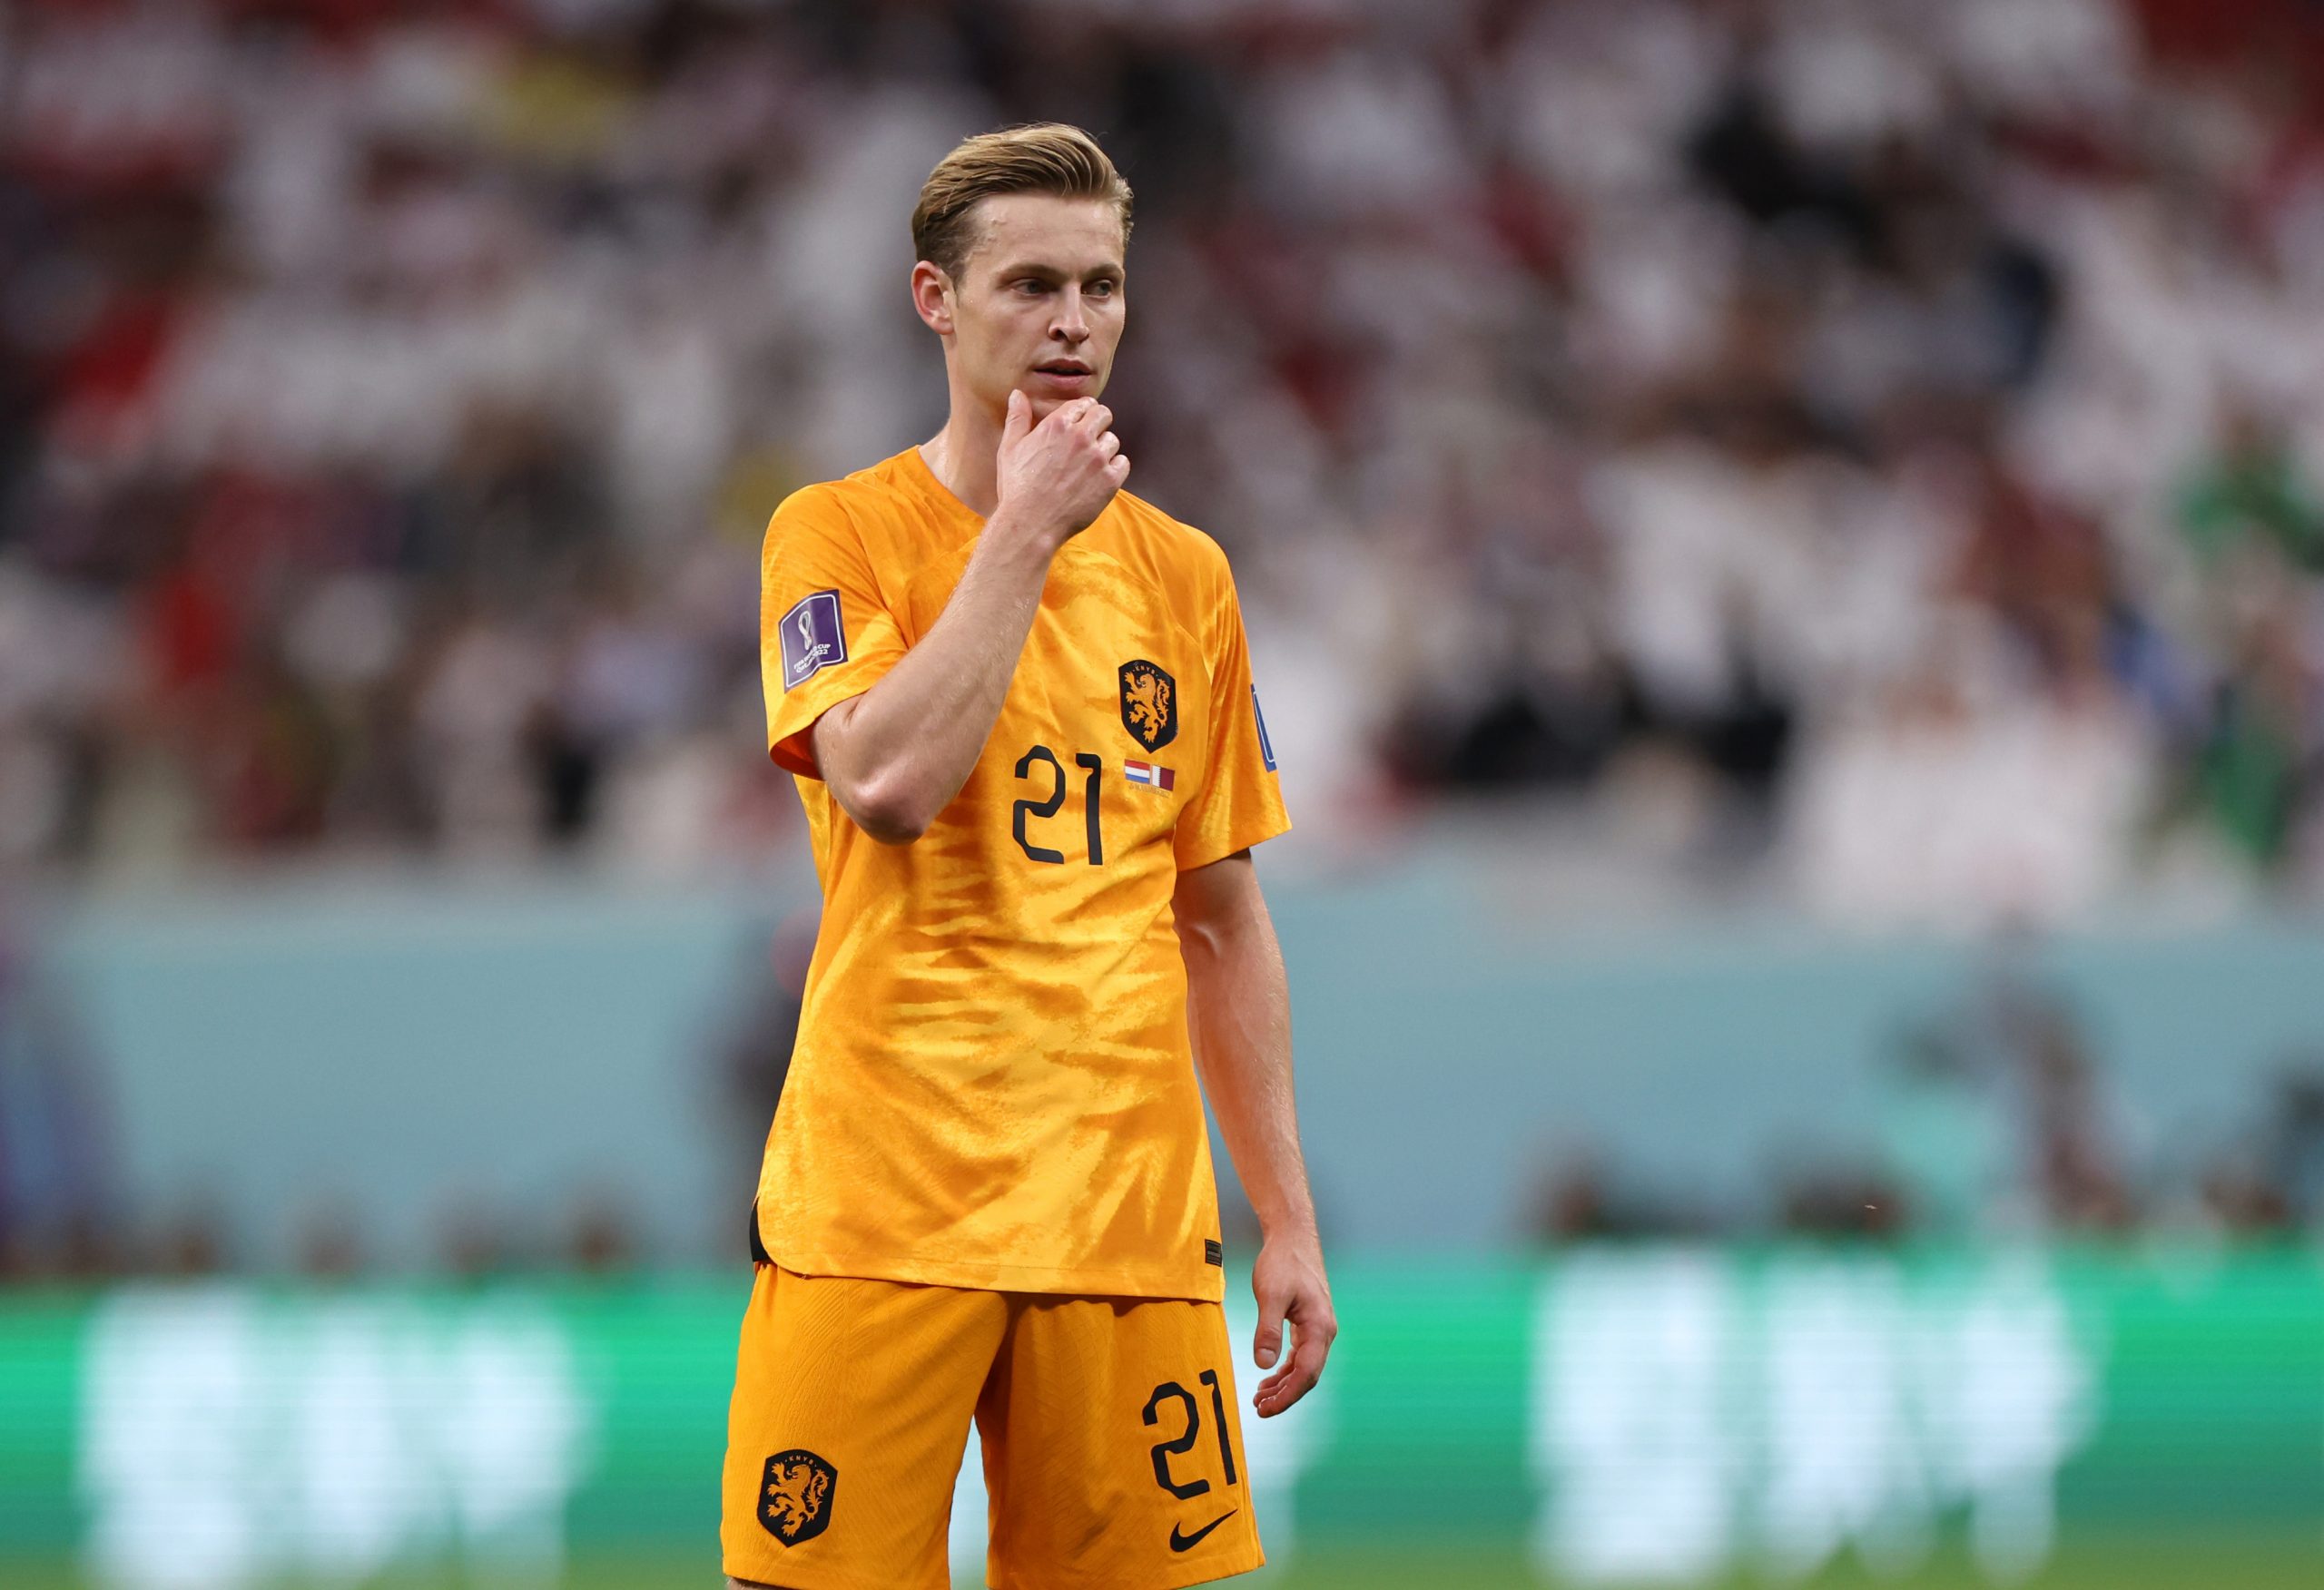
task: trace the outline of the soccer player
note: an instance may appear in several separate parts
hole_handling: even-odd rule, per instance
[[[1294,1114],[1285,969],[1252,865],[1251,847],[1287,829],[1227,562],[1211,540],[1121,489],[1129,469],[1101,398],[1124,326],[1130,192],[1098,144],[1076,128],[1045,124],[970,138],[934,168],[913,214],[913,304],[944,348],[950,416],[938,437],[852,476],[794,494],[773,515],[763,561],[763,656],[772,759],[797,777],[825,902],[791,1072],[773,1127],[752,1217],[756,1281],[743,1328],[724,1479],[723,1560],[733,1583],[798,1590],[935,1590],[947,1583],[947,1509],[973,1415],[991,1501],[990,1584],[1010,1590],[1161,1590],[1241,1574],[1261,1564],[1221,1305],[1223,1253],[1197,1071],[1264,1231],[1254,1270],[1260,1415],[1280,1414],[1316,1383],[1336,1329]]]

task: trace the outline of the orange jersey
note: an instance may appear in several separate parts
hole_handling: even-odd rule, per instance
[[[763,557],[763,662],[772,758],[797,776],[824,900],[794,1054],[760,1177],[759,1236],[773,1260],[793,1271],[993,1290],[1219,1300],[1216,1192],[1187,1030],[1186,975],[1171,910],[1177,878],[1288,829],[1258,714],[1239,609],[1226,558],[1212,540],[1125,493],[1058,554],[997,722],[963,788],[917,842],[885,847],[857,828],[818,778],[810,731],[828,708],[872,686],[937,621],[965,567],[983,521],[944,487],[913,448],[845,479],[797,492],[773,515]]]

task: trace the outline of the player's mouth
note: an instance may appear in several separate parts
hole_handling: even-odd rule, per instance
[[[1094,383],[1095,375],[1091,368],[1084,361],[1068,358],[1049,361],[1034,367],[1034,374],[1041,378],[1052,388],[1073,392],[1082,392]]]

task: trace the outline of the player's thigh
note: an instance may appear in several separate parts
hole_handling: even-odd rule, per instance
[[[792,1590],[941,1590],[948,1583],[946,1555],[949,1506],[970,1417],[1005,1337],[1009,1304],[1000,1294],[843,1278],[804,1277],[762,1264],[742,1329],[722,1491],[724,1570],[736,1581]]]
[[[999,1590],[1059,1590],[1100,1585],[1111,1590],[1167,1590],[1245,1572],[1264,1561],[1249,1501],[1239,1413],[1223,1310],[1215,1304],[1167,1300],[1049,1299],[1014,1299],[1009,1338],[978,1411],[993,1505],[992,1584]]]

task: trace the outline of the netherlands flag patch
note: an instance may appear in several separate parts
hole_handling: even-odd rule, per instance
[[[1142,761],[1126,760],[1123,765],[1124,776],[1127,781],[1168,791],[1175,788],[1175,774],[1171,769]]]

